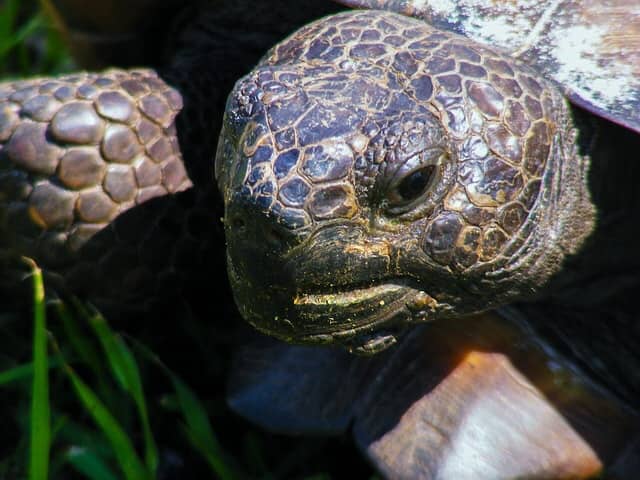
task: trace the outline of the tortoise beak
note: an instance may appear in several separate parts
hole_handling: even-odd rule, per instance
[[[292,343],[339,344],[356,353],[372,354],[393,345],[397,335],[408,324],[434,317],[444,309],[418,285],[395,270],[398,248],[381,239],[372,238],[363,226],[354,221],[329,224],[313,231],[293,233],[279,224],[277,216],[269,216],[239,194],[233,197],[227,207],[225,221],[229,278],[236,303],[244,319],[262,332]]]

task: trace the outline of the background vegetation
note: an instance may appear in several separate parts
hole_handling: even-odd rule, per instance
[[[93,480],[199,478],[241,479],[245,478],[278,479],[301,478],[317,480],[335,478],[368,478],[372,473],[348,439],[291,439],[262,432],[233,415],[225,406],[223,376],[229,355],[228,346],[217,349],[220,335],[196,318],[181,319],[178,344],[190,346],[188,362],[181,348],[155,350],[153,336],[115,330],[96,310],[74,299],[63,302],[50,291],[46,297],[39,267],[25,259],[11,276],[4,271],[0,277],[19,279],[8,286],[0,284],[0,430],[0,479],[63,479],[88,478]],[[0,5],[0,81],[35,75],[52,75],[71,70],[75,67],[61,40],[33,0],[5,0]]]

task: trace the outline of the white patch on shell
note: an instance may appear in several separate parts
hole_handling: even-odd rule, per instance
[[[451,24],[460,33],[479,43],[519,58],[530,64],[565,88],[573,100],[589,109],[593,107],[612,116],[633,129],[639,129],[637,106],[640,102],[640,54],[636,48],[640,31],[640,6],[634,5],[634,0],[621,0],[617,2],[600,2],[593,0],[583,3],[575,0],[413,0],[408,2],[418,16],[444,24]]]
[[[514,45],[519,45],[522,41],[524,37],[523,33],[531,29],[531,22],[525,17],[514,16],[510,18],[506,17],[489,17],[482,19],[477,19],[473,22],[467,24],[466,32],[472,38],[476,37],[478,40],[488,42],[488,44],[511,50]]]
[[[524,0],[517,2],[502,2],[498,8],[485,0],[471,0],[455,2],[451,0],[417,0],[412,3],[416,9],[430,9],[434,15],[453,23],[459,23],[465,35],[475,40],[488,45],[511,51],[519,47],[533,27],[534,19],[522,13],[539,9],[540,0]],[[423,4],[428,3],[428,8]]]
[[[434,12],[438,14],[443,16],[450,17],[454,15],[457,15],[455,2],[451,0],[434,0],[430,2],[429,1],[429,5]],[[419,11],[424,9],[427,3],[427,0],[413,0],[412,5]]]
[[[617,62],[606,65],[601,64],[602,58],[593,53],[600,49],[608,29],[598,25],[578,25],[556,30],[551,35],[552,40],[543,53],[551,58],[557,59],[558,68],[557,72],[552,72],[554,77],[560,84],[568,86],[581,97],[595,104],[611,104],[617,101],[631,100],[633,93],[633,70],[631,65],[624,64]],[[604,70],[607,74],[603,75]]]

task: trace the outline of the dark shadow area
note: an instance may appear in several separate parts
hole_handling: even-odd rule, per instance
[[[550,283],[543,296],[538,302],[522,306],[536,329],[566,356],[632,406],[637,406],[640,398],[640,353],[637,347],[640,343],[640,314],[636,301],[640,294],[640,257],[636,251],[640,234],[640,191],[637,187],[637,180],[640,174],[640,164],[637,160],[640,149],[640,137],[636,133],[590,114],[577,107],[573,107],[574,115],[580,133],[578,138],[581,154],[590,156],[589,185],[592,198],[597,210],[597,224],[593,233],[579,252],[566,260],[561,271]]]

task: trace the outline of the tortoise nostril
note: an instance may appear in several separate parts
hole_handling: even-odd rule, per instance
[[[280,247],[286,245],[287,240],[283,234],[280,230],[274,227],[266,227],[264,233],[265,239],[268,243],[273,246]]]
[[[262,242],[271,247],[279,250],[288,245],[289,242],[287,232],[282,231],[277,225],[271,225],[263,219],[257,218],[253,218],[246,219],[244,215],[235,214],[228,216],[227,225],[232,235],[242,238],[246,241],[253,242],[257,241],[257,246]]]
[[[246,227],[246,223],[244,219],[239,216],[234,216],[229,220],[229,225],[232,230],[236,232],[241,232],[245,231]]]

